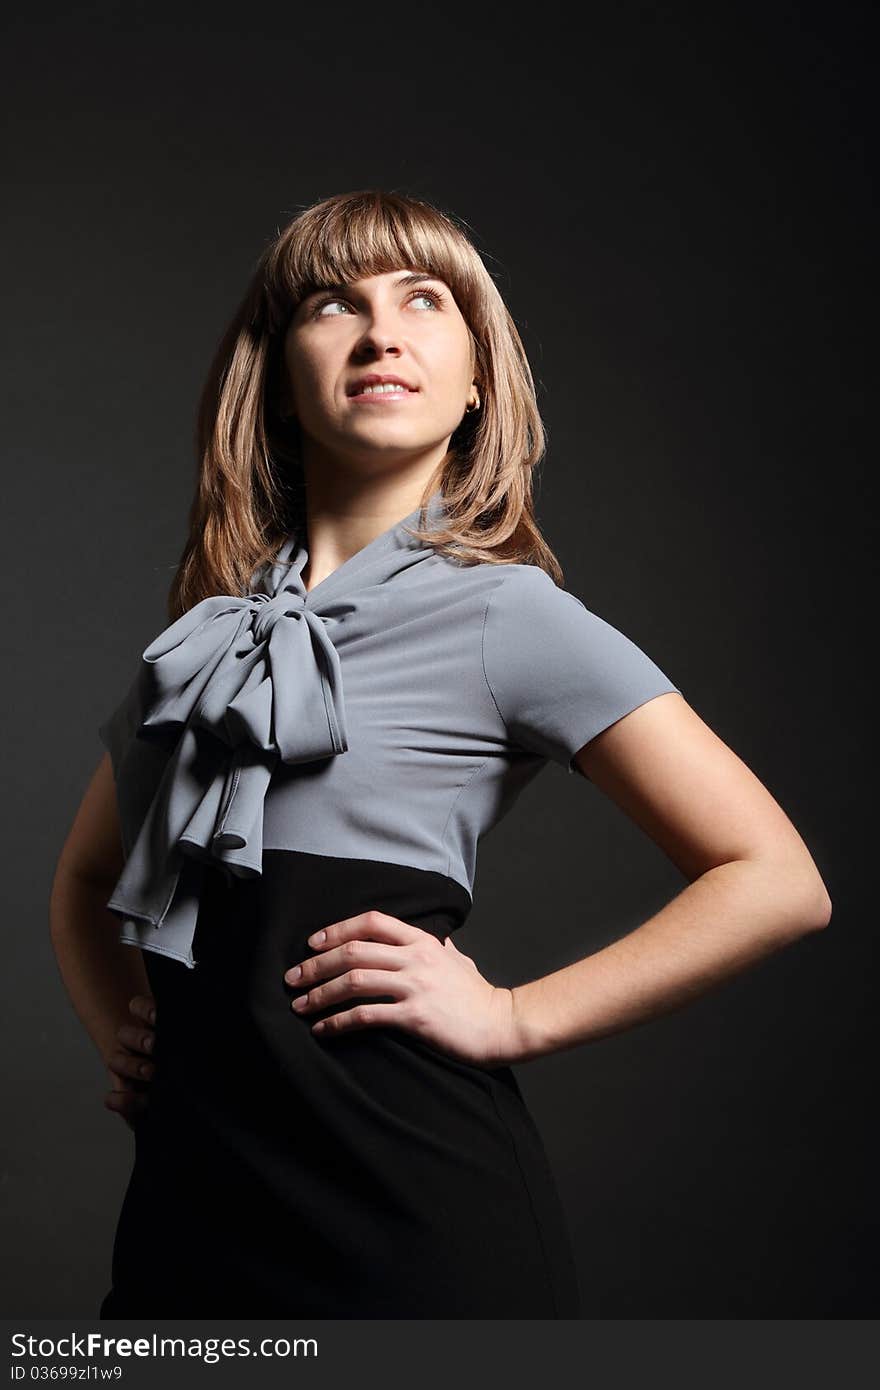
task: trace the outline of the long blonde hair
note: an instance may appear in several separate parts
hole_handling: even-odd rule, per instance
[[[465,415],[421,500],[421,507],[439,485],[447,512],[442,530],[417,529],[411,534],[464,564],[523,562],[541,567],[560,585],[563,570],[536,525],[533,503],[533,472],[545,454],[546,437],[536,400],[533,377],[519,333],[488,269],[460,220],[424,201],[398,192],[367,190],[333,196],[306,208],[278,234],[261,255],[242,302],[221,339],[200,397],[196,430],[198,478],[189,518],[189,533],[167,601],[171,621],[209,594],[246,594],[254,570],[273,557],[284,537],[303,526],[305,489],[298,447],[299,426],[279,414],[284,365],[283,344],[293,312],[307,293],[399,268],[422,270],[447,282],[471,334],[481,407]]]

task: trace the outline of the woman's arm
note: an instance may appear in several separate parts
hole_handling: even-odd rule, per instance
[[[77,1014],[108,1068],[120,1052],[119,1030],[133,1024],[129,1006],[135,996],[150,996],[150,986],[140,950],[119,940],[119,920],[105,907],[124,864],[112,767],[108,753],[104,754],[86,791],[58,861],[50,897],[50,933],[61,975]]]
[[[678,1007],[810,931],[829,924],[831,899],[808,849],[780,806],[744,763],[709,729],[679,693],[668,693],[649,701],[605,730],[578,753],[575,765],[655,841],[690,881],[687,887],[655,916],[616,942],[572,965],[512,990],[511,1061],[519,1061],[616,1032]]]

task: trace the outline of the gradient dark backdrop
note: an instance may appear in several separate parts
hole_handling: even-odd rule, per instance
[[[352,14],[320,28],[312,9],[205,9],[199,21],[156,7],[90,6],[8,22],[4,82],[9,108],[5,277],[7,716],[4,1022],[5,1315],[93,1317],[108,1283],[112,1236],[134,1149],[129,1130],[102,1108],[104,1070],[62,990],[49,940],[46,908],[55,860],[101,749],[95,727],[119,697],[142,647],[165,625],[164,600],[183,541],[192,484],[194,405],[211,353],[265,242],[304,205],[336,192],[378,185],[424,195],[466,220],[515,317],[530,356],[550,437],[537,510],[572,592],[650,651],[705,720],[743,757],[786,809],[814,854],[835,902],[832,925],[679,1012],[596,1044],[524,1064],[517,1072],[549,1149],[572,1226],[588,1317],[842,1318],[874,1314],[875,1185],[867,1125],[874,1087],[865,1059],[874,1009],[873,797],[865,774],[873,744],[867,675],[874,611],[868,595],[868,292],[871,287],[865,31],[855,9],[824,10],[821,24],[796,6],[712,8],[681,21],[655,7],[585,7],[578,37],[563,12],[539,6],[517,30],[508,11]],[[481,849],[475,910],[457,941],[495,982],[513,984],[563,966],[636,926],[685,885],[659,851],[591,786],[551,765]]]

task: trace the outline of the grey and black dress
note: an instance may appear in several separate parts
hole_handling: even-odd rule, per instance
[[[156,1069],[146,1109],[135,1125],[135,1160],[119,1217],[102,1317],[301,1316],[332,1318],[567,1318],[583,1316],[566,1222],[545,1151],[511,1068],[468,1065],[399,1027],[362,1028],[329,1038],[310,1031],[318,1014],[296,1015],[283,973],[312,952],[305,941],[317,928],[375,907],[443,939],[463,924],[472,904],[477,844],[549,760],[573,772],[572,756],[603,729],[649,699],[678,689],[642,650],[533,565],[459,564],[412,538],[417,510],[366,545],[306,594],[302,582],[306,545],[292,533],[243,596],[215,596],[197,603],[145,648],[128,694],[99,728],[114,770],[126,865],[108,905],[121,921],[120,938],[141,948],[157,1005]],[[427,509],[430,526],[443,514],[439,490]]]

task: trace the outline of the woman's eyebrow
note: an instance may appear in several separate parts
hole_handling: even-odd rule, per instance
[[[437,280],[443,282],[441,276],[433,274],[430,272],[411,272],[404,275],[394,282],[396,287],[417,283],[428,280]]]
[[[443,282],[440,276],[427,272],[408,272],[394,281],[394,288],[420,283],[424,281],[435,280]],[[355,282],[330,282],[310,291],[304,298],[309,299],[318,294],[327,293],[341,293],[350,292]]]

